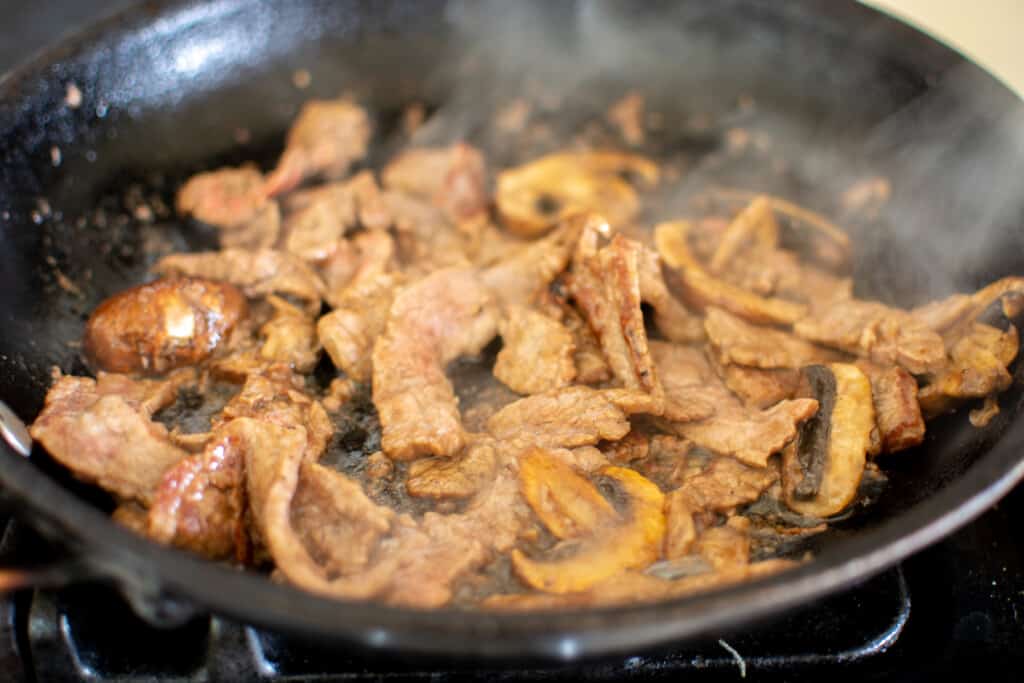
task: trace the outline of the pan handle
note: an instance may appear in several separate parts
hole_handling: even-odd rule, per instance
[[[59,588],[94,577],[95,573],[89,566],[78,558],[69,558],[49,564],[36,567],[14,568],[0,568],[0,593],[4,593],[27,589]]]
[[[4,593],[29,588],[51,588],[64,586],[91,577],[95,574],[81,558],[72,556],[34,567],[0,567],[0,593]],[[27,458],[31,453],[33,441],[25,424],[4,402],[0,400],[0,437],[15,452]]]
[[[66,547],[68,554],[47,564],[25,567],[0,567],[0,593],[24,589],[57,588],[92,580],[114,583],[139,617],[154,625],[164,627],[177,627],[199,614],[193,604],[164,594],[158,584],[127,574],[117,564],[76,547]],[[16,453],[27,458],[32,451],[33,441],[25,423],[0,399],[0,441]],[[4,497],[0,490],[0,501]]]

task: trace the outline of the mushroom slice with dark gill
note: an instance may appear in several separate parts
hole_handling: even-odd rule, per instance
[[[825,518],[839,513],[854,500],[862,477],[875,423],[875,415],[870,382],[860,369],[851,364],[810,365],[802,371],[809,390],[819,402],[818,413],[802,425],[796,440],[783,451],[783,487],[786,504],[793,510],[808,517]]]
[[[637,178],[644,186],[653,186],[658,180],[658,168],[652,161],[637,155],[604,151],[584,151],[551,154],[518,167],[505,170],[498,175],[496,197],[498,211],[507,228],[512,232],[523,237],[535,237],[545,232],[558,222],[574,213],[589,210],[601,213],[614,225],[627,224],[639,211],[639,198],[629,179]]]

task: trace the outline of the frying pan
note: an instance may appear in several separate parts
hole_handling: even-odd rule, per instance
[[[857,4],[828,2],[476,3],[413,1],[222,0],[146,4],[125,12],[37,57],[0,80],[0,397],[26,422],[40,410],[52,366],[83,373],[75,346],[86,314],[103,298],[145,277],[154,230],[125,213],[133,192],[168,198],[188,172],[251,158],[271,161],[301,100],[349,90],[378,113],[384,140],[402,105],[417,99],[442,115],[436,135],[474,137],[499,97],[536,81],[557,85],[564,96],[559,115],[571,129],[631,87],[645,92],[668,132],[648,144],[686,159],[691,176],[778,191],[827,211],[839,185],[863,173],[885,174],[895,187],[889,208],[857,234],[857,274],[864,294],[908,305],[1024,269],[1018,234],[1022,213],[1012,185],[1024,154],[1012,133],[1022,121],[1018,100],[987,74],[922,34]],[[971,429],[962,413],[932,424],[925,445],[882,462],[890,482],[875,504],[834,525],[811,562],[787,573],[720,591],[658,604],[558,613],[498,615],[450,610],[422,611],[321,599],[254,574],[233,570],[145,541],[108,520],[109,500],[72,480],[37,448],[27,458],[5,444],[0,455],[0,485],[20,516],[67,549],[74,561],[37,578],[103,579],[117,584],[143,617],[168,625],[207,611],[310,638],[449,655],[532,656],[564,659],[628,651],[734,629],[866,579],[973,519],[1024,476],[1021,391],[1014,387],[1001,400],[1003,411],[986,430]],[[770,173],[724,155],[730,127],[755,127],[766,121],[787,170]],[[179,249],[208,247],[211,237],[195,226],[159,218],[157,231]],[[310,89],[296,89],[289,76],[300,67],[311,71]],[[78,107],[66,103],[69,83],[83,94]],[[683,126],[703,115],[711,125]]]

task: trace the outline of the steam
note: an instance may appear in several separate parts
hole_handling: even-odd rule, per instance
[[[689,155],[677,180],[668,182],[648,213],[651,220],[686,214],[690,196],[713,184],[776,192],[837,218],[841,194],[857,181],[876,176],[886,178],[893,194],[879,218],[848,223],[861,258],[859,275],[871,282],[864,294],[909,304],[971,288],[1021,268],[1024,243],[1024,108],[994,81],[969,64],[936,73],[934,82],[924,82],[917,71],[878,56],[897,47],[886,33],[856,35],[861,46],[850,52],[840,48],[854,30],[839,20],[812,18],[799,6],[732,3],[587,3],[451,2],[448,17],[458,37],[450,42],[453,62],[459,64],[442,107],[415,134],[414,144],[442,144],[466,138],[492,150],[494,115],[518,97],[533,102],[532,116],[545,113],[555,141],[566,144],[628,90],[643,93],[648,111],[664,114],[647,152],[712,135],[710,149]],[[522,161],[528,150],[505,149],[497,164]],[[730,145],[729,131],[742,131],[750,141],[742,151]],[[712,133],[702,133],[693,121],[712,121]]]

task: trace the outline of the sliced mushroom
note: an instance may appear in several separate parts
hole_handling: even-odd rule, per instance
[[[550,532],[559,539],[574,538],[592,533],[619,520],[619,516],[613,507],[590,482],[562,460],[545,449],[533,448],[521,460],[519,473],[520,489],[527,502]]]
[[[666,274],[666,282],[678,285],[687,303],[701,310],[711,305],[720,307],[752,322],[772,324],[792,324],[806,315],[807,307],[801,304],[777,298],[762,297],[712,276],[692,253],[688,243],[688,234],[692,227],[689,221],[673,221],[656,225],[654,233],[655,244],[663,260],[670,268]]]
[[[512,551],[512,565],[517,576],[528,585],[546,592],[560,594],[584,591],[611,577],[631,569],[645,566],[658,559],[665,533],[664,496],[656,485],[632,470],[615,467],[605,467],[600,473],[615,481],[629,500],[629,511],[626,520],[581,539],[574,554],[563,559],[543,560],[530,559],[519,550]]]
[[[850,239],[846,232],[822,216],[799,205],[776,196],[762,195],[747,191],[727,188],[714,188],[706,193],[703,197],[715,203],[733,205],[750,205],[755,199],[764,198],[774,213],[787,219],[791,227],[800,232],[815,260],[825,266],[834,269],[842,269],[849,263],[850,253]]]
[[[786,505],[804,516],[822,518],[834,515],[846,508],[855,498],[865,466],[875,424],[875,415],[870,382],[860,369],[850,364],[835,363],[825,366],[809,366],[803,371],[811,391],[819,402],[819,414],[804,423],[796,440],[783,451],[783,486]]]
[[[770,247],[778,246],[779,230],[771,209],[770,200],[764,196],[758,196],[733,219],[722,236],[707,268],[713,273],[720,274],[736,254],[752,241]]]
[[[95,368],[120,373],[162,373],[172,369],[202,362],[229,342],[233,331],[247,315],[247,301],[240,291],[228,283],[191,277],[177,278],[170,277],[125,290],[105,300],[92,314],[86,324],[83,345],[84,354]]]
[[[607,151],[585,151],[552,154],[500,173],[497,180],[496,204],[506,226],[511,232],[524,237],[533,237],[541,234],[569,215],[584,210],[592,210],[603,214],[612,225],[619,225],[632,219],[639,209],[639,200],[630,180],[636,178],[645,185],[654,185],[658,179],[658,168],[653,162],[641,156]]]

